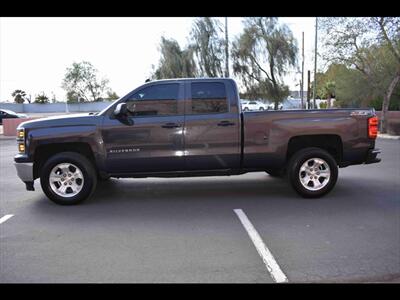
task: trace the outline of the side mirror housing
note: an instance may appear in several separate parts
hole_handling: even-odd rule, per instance
[[[119,103],[116,107],[114,111],[114,115],[124,124],[127,125],[134,125],[134,123],[133,119],[129,118],[128,113],[128,111],[126,103]]]
[[[128,112],[126,103],[119,103],[116,107],[114,111],[114,115],[116,116],[120,116],[127,115]]]

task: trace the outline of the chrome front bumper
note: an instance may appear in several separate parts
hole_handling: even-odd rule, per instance
[[[27,163],[18,163],[14,162],[14,164],[16,168],[18,177],[24,182],[32,182],[34,181],[33,170],[33,162]]]

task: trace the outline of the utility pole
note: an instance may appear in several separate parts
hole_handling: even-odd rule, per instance
[[[302,81],[300,78],[299,87],[299,95],[301,98],[302,94],[302,90],[301,92],[302,86]],[[301,104],[301,110],[303,108],[302,105],[302,101]]]
[[[225,17],[225,40],[226,44],[225,49],[226,60],[225,63],[225,77],[229,77],[229,48],[228,31],[228,27],[227,22],[228,24],[227,17]]]
[[[304,75],[304,32],[302,32],[302,72],[301,89],[301,108],[304,109],[304,99],[303,101],[304,95],[303,95],[304,93]]]
[[[310,109],[310,70],[308,70],[307,75],[308,75],[307,88],[307,109]]]
[[[315,51],[314,68],[314,76],[313,93],[313,104],[314,110],[316,107],[316,90],[317,80],[316,76],[317,60],[317,41],[318,23],[318,17],[316,17],[315,30]]]

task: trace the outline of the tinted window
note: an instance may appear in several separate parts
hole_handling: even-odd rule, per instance
[[[179,84],[161,84],[159,85],[155,85],[144,88],[132,95],[127,102],[127,108],[131,115],[136,116],[161,116],[174,115],[178,114],[178,109],[177,102],[179,90]]]
[[[192,114],[198,114],[221,113],[228,112],[228,106],[225,87],[224,83],[209,83],[206,82],[202,83],[191,83],[192,103]]]

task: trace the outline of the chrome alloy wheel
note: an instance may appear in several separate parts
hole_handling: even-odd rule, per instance
[[[55,166],[51,171],[49,178],[49,183],[51,188],[53,192],[62,197],[72,197],[78,194],[82,190],[84,183],[84,178],[82,172],[76,165],[69,163],[62,163]]]
[[[328,184],[330,179],[331,173],[328,163],[324,160],[320,158],[311,158],[304,162],[300,168],[299,172],[299,176],[301,184],[307,189],[311,191],[317,191],[323,188]]]

